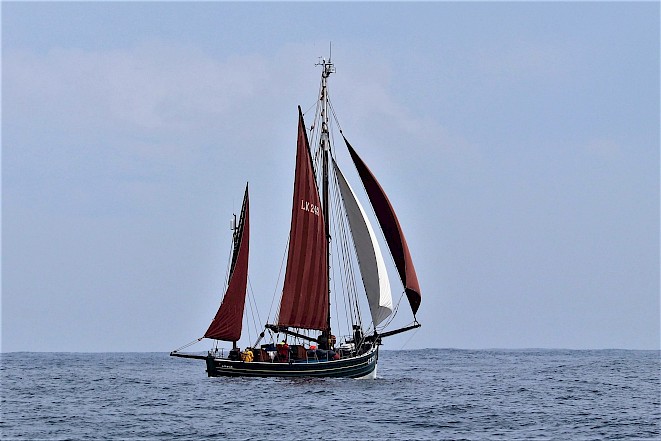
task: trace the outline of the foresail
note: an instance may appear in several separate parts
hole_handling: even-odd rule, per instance
[[[336,163],[332,161],[347,215],[357,255],[362,278],[370,309],[374,326],[378,325],[392,313],[392,296],[386,268],[382,253],[372,226],[366,214],[355,193],[344,177]]]
[[[302,114],[299,106],[299,119],[291,227],[286,271],[278,321],[278,325],[311,329],[326,330],[328,326],[328,282],[327,241],[323,214],[311,159],[310,150]]]
[[[406,292],[407,297],[414,315],[418,310],[421,300],[421,293],[417,277],[404,234],[391,203],[380,185],[372,173],[345,138],[344,139],[380,224]]]
[[[220,306],[204,337],[214,339],[228,341],[239,341],[241,334],[247,284],[249,245],[249,208],[248,185],[246,187],[239,224],[235,233],[234,252],[232,258],[232,265],[227,290]]]

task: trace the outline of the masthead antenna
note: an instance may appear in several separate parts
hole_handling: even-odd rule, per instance
[[[329,50],[329,57],[327,60],[323,57],[319,57],[319,61],[315,64],[323,67],[322,76],[323,78],[327,78],[331,74],[335,72],[335,67],[331,61],[332,49],[332,43],[330,43]],[[325,83],[324,86],[325,88]]]

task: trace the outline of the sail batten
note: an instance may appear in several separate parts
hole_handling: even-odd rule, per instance
[[[296,163],[289,247],[285,277],[278,321],[278,325],[309,329],[326,330],[328,326],[328,270],[326,257],[328,247],[323,213],[314,173],[308,140],[302,113],[299,106],[299,118]]]
[[[206,338],[228,341],[239,341],[241,334],[247,284],[249,245],[249,205],[248,186],[246,186],[239,223],[234,238],[234,249],[227,290],[220,306],[212,322],[203,336]]]
[[[406,240],[395,212],[387,196],[371,171],[355,151],[346,138],[343,138],[346,144],[371,203],[384,235],[397,269],[414,316],[419,308],[421,301],[421,292],[416,273]]]
[[[355,246],[362,278],[373,322],[376,327],[392,313],[393,307],[391,290],[384,259],[373,228],[364,210],[355,193],[343,175],[337,164],[333,161],[334,168]]]

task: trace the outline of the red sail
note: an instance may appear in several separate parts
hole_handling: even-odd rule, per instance
[[[328,326],[328,287],[327,242],[322,209],[315,179],[309,145],[302,114],[299,106],[299,119],[293,201],[288,257],[278,322],[282,326],[298,327],[309,329],[325,330]]]
[[[228,287],[222,302],[204,337],[214,339],[234,342],[240,340],[247,284],[249,245],[249,210],[248,187],[246,187],[239,224],[234,237],[234,249]]]
[[[394,210],[384,191],[372,173],[345,138],[344,139],[370,200],[381,227],[394,260],[401,279],[414,316],[418,310],[421,300],[421,292],[415,270],[403,232]]]

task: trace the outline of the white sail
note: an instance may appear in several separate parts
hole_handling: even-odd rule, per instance
[[[372,226],[362,206],[356,197],[355,193],[342,174],[337,164],[333,161],[335,171],[348,218],[357,254],[363,282],[368,300],[373,322],[375,327],[391,314],[393,309],[390,285],[384,260]]]

